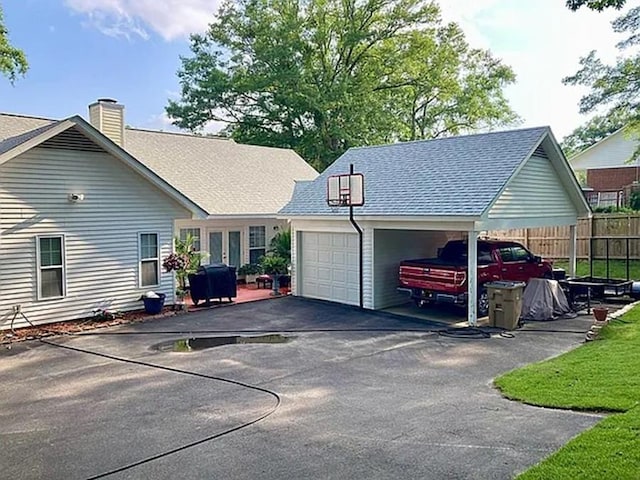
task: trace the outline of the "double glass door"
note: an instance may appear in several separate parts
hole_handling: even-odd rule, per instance
[[[208,235],[209,237],[209,263],[223,263],[234,266],[238,269],[241,265],[241,232],[238,230],[211,230]]]

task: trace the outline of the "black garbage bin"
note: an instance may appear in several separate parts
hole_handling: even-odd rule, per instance
[[[188,276],[190,294],[195,307],[200,301],[204,300],[209,305],[212,298],[222,301],[223,298],[228,298],[230,302],[237,296],[237,288],[236,267],[220,263],[200,266],[196,273]]]

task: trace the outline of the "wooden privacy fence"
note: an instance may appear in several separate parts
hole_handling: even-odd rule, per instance
[[[577,257],[584,259],[589,258],[589,249],[590,239],[593,238],[593,258],[605,258],[609,249],[608,256],[613,259],[623,259],[627,257],[627,245],[630,259],[640,259],[640,213],[635,214],[596,214],[590,219],[579,219],[576,227],[577,239]],[[508,239],[520,242],[535,254],[554,259],[564,259],[569,257],[569,226],[556,226],[554,227],[544,227],[498,231],[491,231],[487,234],[493,238]],[[603,237],[613,237],[607,242]]]

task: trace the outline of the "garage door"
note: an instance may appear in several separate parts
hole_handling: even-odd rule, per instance
[[[301,296],[320,299],[355,305],[359,305],[358,244],[357,234],[306,232],[302,232],[301,247],[298,252],[301,263],[300,276]]]

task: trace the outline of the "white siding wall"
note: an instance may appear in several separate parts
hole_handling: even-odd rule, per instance
[[[373,283],[374,277],[373,273],[374,269],[373,260],[374,262],[374,254],[373,250],[374,244],[374,234],[375,230],[371,228],[363,228],[363,263],[362,267],[363,273],[363,308],[372,309],[374,308],[374,287]]]
[[[631,138],[623,132],[619,132],[610,136],[596,145],[571,159],[570,164],[574,171],[583,171],[593,168],[605,168],[629,166],[626,162],[630,159],[633,153],[638,146],[638,141]]]
[[[138,309],[143,305],[137,300],[147,288],[139,288],[138,255],[138,233],[143,232],[158,233],[161,247],[161,259],[171,252],[174,218],[191,216],[188,212],[109,154],[47,149],[34,149],[0,166],[0,328],[8,328],[14,305],[20,304],[27,317],[34,323],[45,323],[91,316],[94,308]],[[37,301],[36,269],[36,234],[64,234],[66,241],[66,298]],[[161,286],[153,289],[165,293],[170,301],[173,293],[173,275],[161,270]],[[70,203],[67,197],[71,192],[85,194],[84,202]]]
[[[209,252],[209,237],[208,232],[213,231],[241,231],[242,255],[242,264],[249,263],[249,226],[265,226],[266,248],[268,250],[270,242],[279,231],[287,228],[287,221],[273,218],[250,218],[248,219],[220,219],[198,220],[176,220],[176,234],[178,234],[180,228],[200,228],[201,240],[201,251],[205,252]],[[209,259],[205,258],[202,263],[209,263]]]
[[[399,263],[403,260],[436,256],[438,248],[444,246],[448,240],[461,238],[461,233],[457,232],[431,231],[408,231],[375,229],[373,237],[373,271],[371,277],[373,281],[373,309],[380,309],[404,303],[409,300],[408,296],[397,292]]]
[[[297,280],[299,276],[298,272],[299,266],[299,254],[298,256],[299,245],[301,245],[301,233],[295,227],[293,223],[291,225],[291,275],[290,288],[291,294],[295,296],[299,295],[298,292],[298,287]]]
[[[488,213],[488,219],[520,219],[533,218],[538,219],[576,216],[577,212],[558,177],[551,163],[548,159],[534,156],[530,158],[518,174],[510,181],[505,190]]]

